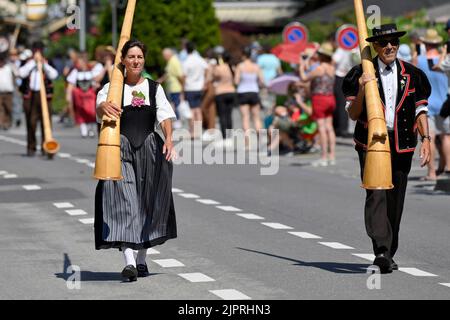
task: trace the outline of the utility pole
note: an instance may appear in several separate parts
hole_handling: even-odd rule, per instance
[[[117,5],[117,0],[110,0],[112,12],[112,47],[115,48],[117,47]]]
[[[81,14],[80,21],[79,42],[79,50],[82,52],[86,51],[86,4],[86,0],[80,0],[79,5],[80,3],[80,10]]]

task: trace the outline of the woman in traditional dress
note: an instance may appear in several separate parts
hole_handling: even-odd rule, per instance
[[[158,245],[177,236],[175,213],[172,195],[172,177],[173,165],[171,161],[175,155],[172,140],[172,121],[176,116],[162,88],[158,83],[140,76],[144,67],[146,50],[144,44],[136,40],[129,40],[122,49],[122,60],[126,73],[124,81],[122,108],[106,101],[109,88],[109,83],[97,94],[97,115],[99,120],[105,115],[113,119],[120,118],[120,140],[123,181],[100,181],[96,189],[95,208],[95,241],[96,249],[118,248],[123,252],[126,265],[122,272],[122,276],[133,282],[139,277],[148,275],[148,269],[145,260],[148,248]],[[158,126],[162,129],[165,140],[155,130]],[[137,258],[134,257],[134,250],[137,250]]]

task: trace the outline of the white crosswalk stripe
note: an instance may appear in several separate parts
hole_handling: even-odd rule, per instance
[[[237,290],[233,289],[224,289],[222,290],[209,290],[210,292],[219,297],[225,300],[249,300],[252,299],[248,296],[242,293]]]
[[[187,280],[191,282],[211,282],[215,281],[214,279],[204,274],[200,273],[185,273],[181,274],[178,274],[178,275]]]
[[[322,239],[322,237],[306,232],[288,232],[288,233],[301,238],[306,239]]]

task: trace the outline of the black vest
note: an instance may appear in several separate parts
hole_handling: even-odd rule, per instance
[[[140,148],[147,137],[150,133],[154,132],[157,108],[156,103],[156,94],[158,83],[149,79],[148,78],[149,94],[150,105],[146,105],[139,107],[134,107],[130,105],[123,106],[123,111],[120,120],[120,133],[126,137],[134,148]],[[122,100],[122,106],[123,104],[123,98]]]
[[[426,76],[421,70],[406,62],[396,59],[398,78],[398,88],[394,122],[395,149],[397,153],[414,152],[417,142],[416,108],[420,106],[428,103],[427,99],[431,93],[431,86]],[[368,138],[368,128],[366,106],[364,101],[363,106],[363,110],[358,119],[355,127],[354,138],[357,149],[366,149]],[[360,65],[355,67],[345,76],[342,88],[344,93],[348,100],[354,99],[357,95],[359,86],[358,80],[362,73],[362,66]],[[378,87],[384,110],[386,113],[384,93],[378,68],[378,57],[373,60],[378,82]]]

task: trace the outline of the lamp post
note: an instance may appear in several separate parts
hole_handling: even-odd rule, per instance
[[[79,49],[81,52],[86,51],[86,0],[80,0],[79,2],[81,15],[80,20],[79,40]]]
[[[113,48],[116,48],[117,46],[117,0],[110,0],[111,7],[112,11],[112,44]]]

